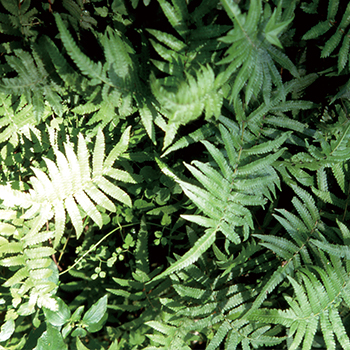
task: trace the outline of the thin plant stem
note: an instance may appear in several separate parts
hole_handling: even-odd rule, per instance
[[[120,230],[125,227],[135,225],[135,223],[132,224],[123,226],[120,226],[108,233],[103,237],[95,244],[78,259],[74,264],[64,271],[60,272],[59,275],[62,275],[66,273],[72,269],[87,255],[94,250],[107,238],[111,235],[118,230]]]

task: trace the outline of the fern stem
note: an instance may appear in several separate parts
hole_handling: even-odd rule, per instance
[[[344,222],[347,212],[347,210],[349,202],[350,190],[350,186],[348,186],[348,190],[347,197],[345,204],[345,205],[342,221]]]
[[[60,254],[58,260],[58,262],[59,264],[62,258],[66,247],[70,238],[70,235],[69,235],[65,243],[64,244],[63,248]]]

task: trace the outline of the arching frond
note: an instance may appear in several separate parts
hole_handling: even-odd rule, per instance
[[[272,142],[268,141],[257,146],[242,148],[238,133],[239,130],[228,129],[221,125],[220,127],[221,135],[225,150],[219,149],[207,141],[202,141],[214,161],[215,166],[194,160],[193,165],[185,164],[188,169],[198,181],[202,187],[183,181],[177,176],[159,160],[157,161],[162,171],[179,183],[185,193],[200,210],[205,215],[183,215],[183,218],[206,228],[205,233],[184,256],[160,275],[157,279],[182,269],[196,261],[215,241],[217,233],[221,232],[230,243],[238,244],[249,236],[250,230],[254,227],[252,215],[246,206],[263,206],[266,202],[266,198],[270,198],[275,192],[275,186],[279,186],[279,179],[272,165],[284,152],[283,148],[275,152],[270,152],[279,148],[290,134],[286,134],[282,137]],[[228,159],[224,156],[227,151]]]

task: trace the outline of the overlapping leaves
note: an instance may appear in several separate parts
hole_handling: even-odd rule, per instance
[[[250,319],[271,324],[279,324],[289,328],[288,336],[290,340],[288,349],[295,350],[302,343],[303,349],[312,349],[314,345],[314,338],[318,331],[323,336],[324,348],[331,349],[336,349],[336,339],[344,350],[350,348],[350,341],[346,333],[346,329],[340,315],[340,311],[343,301],[349,308],[349,275],[339,258],[333,257],[328,261],[323,254],[322,260],[324,264],[323,268],[319,266],[310,266],[310,268],[301,268],[295,279],[288,275],[288,279],[294,290],[294,296],[285,295],[285,299],[290,308],[285,310],[273,309],[260,309],[252,313]]]

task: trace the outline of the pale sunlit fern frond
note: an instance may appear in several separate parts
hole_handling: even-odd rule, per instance
[[[101,130],[97,133],[92,159],[92,167],[89,160],[90,156],[85,139],[80,133],[78,137],[77,153],[71,144],[65,143],[65,155],[59,150],[55,150],[56,161],[44,158],[49,174],[38,168],[32,168],[34,175],[29,179],[32,186],[28,193],[13,190],[7,186],[2,186],[0,196],[5,206],[11,207],[17,205],[22,207],[26,210],[23,216],[26,219],[33,219],[31,229],[28,235],[35,235],[47,221],[54,217],[55,221],[55,246],[59,244],[60,239],[64,232],[66,220],[66,214],[68,214],[76,231],[78,238],[83,230],[82,212],[89,216],[101,228],[103,224],[102,217],[96,205],[115,212],[116,208],[109,196],[128,206],[131,206],[131,200],[128,194],[113,182],[117,181],[135,183],[134,177],[126,171],[112,167],[116,159],[127,149],[130,131],[130,127],[125,130],[120,140],[105,158],[105,145],[104,136]],[[107,180],[109,176],[113,181]]]

